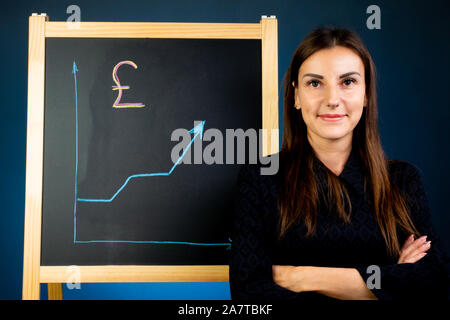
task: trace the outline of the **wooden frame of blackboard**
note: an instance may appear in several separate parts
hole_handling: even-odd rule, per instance
[[[62,284],[68,280],[67,266],[41,266],[41,241],[43,174],[44,107],[45,81],[45,39],[52,37],[77,38],[189,38],[234,39],[262,39],[262,123],[263,129],[268,129],[264,132],[263,155],[271,154],[278,151],[278,56],[277,21],[275,17],[262,17],[259,23],[159,23],[147,22],[139,23],[117,22],[50,22],[45,14],[33,14],[29,19],[28,74],[26,172],[24,246],[23,277],[23,299],[40,299],[40,283],[48,283],[48,299],[62,299]],[[80,282],[228,282],[228,266],[214,266],[80,266]]]

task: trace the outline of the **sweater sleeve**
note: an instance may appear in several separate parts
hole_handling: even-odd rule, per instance
[[[370,290],[376,295],[379,300],[429,299],[437,299],[435,300],[447,299],[448,289],[448,262],[446,253],[442,243],[432,224],[428,203],[420,175],[415,167],[407,164],[405,175],[405,186],[404,188],[407,202],[409,205],[411,217],[416,228],[421,235],[427,235],[427,240],[431,240],[431,246],[424,257],[415,263],[410,263],[379,265],[381,274],[380,289],[374,288]],[[356,268],[366,283],[369,277],[373,276],[374,272],[367,272],[368,265],[364,266],[359,266]],[[408,235],[399,240],[402,246]]]
[[[235,200],[232,240],[229,269],[229,276],[231,296],[233,300],[249,300],[266,301],[289,300],[302,300],[308,293],[295,293],[278,285],[273,281],[272,272],[272,251],[270,241],[271,237],[269,228],[274,226],[267,226],[267,218],[263,209],[263,202],[261,188],[261,182],[259,169],[257,165],[244,165],[239,172]]]

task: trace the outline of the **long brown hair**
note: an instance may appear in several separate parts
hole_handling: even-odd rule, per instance
[[[283,236],[290,226],[299,221],[303,221],[307,228],[306,237],[314,234],[316,229],[318,204],[320,194],[319,185],[313,166],[314,152],[307,138],[307,128],[300,111],[294,108],[294,90],[293,83],[298,87],[298,75],[300,67],[307,58],[319,50],[340,46],[351,49],[358,54],[364,64],[367,104],[360,120],[353,132],[353,147],[361,157],[365,173],[364,190],[369,193],[369,200],[374,210],[374,215],[386,243],[388,253],[394,257],[398,257],[400,253],[400,245],[397,235],[398,227],[409,233],[419,234],[413,224],[408,212],[407,205],[400,191],[395,185],[391,184],[388,171],[388,162],[381,144],[378,127],[378,113],[376,89],[376,70],[371,56],[367,48],[357,35],[349,30],[330,27],[322,27],[316,29],[303,40],[295,51],[290,65],[284,77],[284,124],[282,146],[280,153],[280,180],[278,202],[280,213],[279,237]],[[330,170],[326,170],[328,189],[324,193],[329,204],[333,203],[336,207],[340,218],[346,223],[350,223],[351,205],[346,188]],[[349,212],[345,210],[346,204]]]

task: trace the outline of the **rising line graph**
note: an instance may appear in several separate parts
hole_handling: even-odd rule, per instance
[[[79,71],[75,60],[73,61],[72,72],[74,79],[75,101],[75,156],[76,160],[75,169],[74,215],[74,243],[109,243],[113,242],[120,243],[136,243],[159,244],[178,244],[204,246],[226,246],[228,251],[231,247],[231,240],[229,237],[229,242],[221,243],[203,243],[195,242],[173,241],[155,241],[145,240],[141,241],[129,240],[77,240],[77,202],[102,203],[111,203],[132,179],[143,178],[148,178],[158,176],[170,176],[178,165],[197,137],[203,138],[203,130],[205,121],[202,121],[189,131],[189,132],[194,134],[190,142],[176,162],[173,165],[170,170],[166,172],[144,173],[130,175],[111,197],[99,199],[78,197],[77,183],[78,177],[78,97],[77,74]]]

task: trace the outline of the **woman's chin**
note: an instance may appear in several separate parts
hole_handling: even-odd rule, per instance
[[[329,131],[325,134],[321,135],[323,139],[336,141],[337,140],[345,138],[349,133],[347,132],[336,132],[330,133]]]

